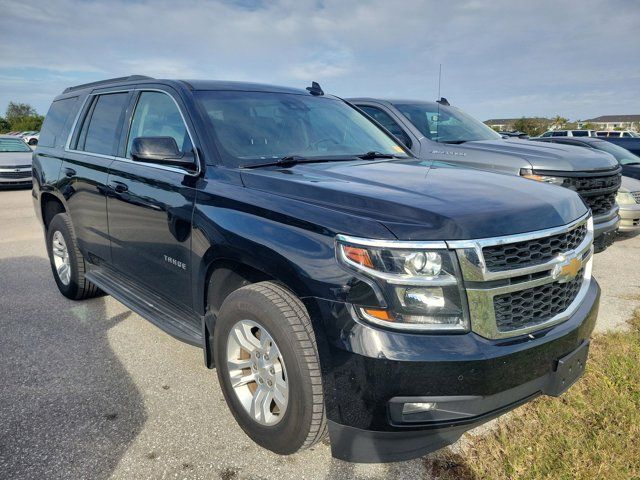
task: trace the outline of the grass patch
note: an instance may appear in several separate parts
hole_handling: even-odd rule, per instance
[[[559,399],[542,397],[516,410],[507,423],[503,422],[489,435],[472,438],[468,449],[460,455],[446,452],[429,461],[433,474],[439,479],[546,479],[640,479],[640,311],[631,322],[631,331],[609,333],[596,336],[591,343],[589,360],[584,377]]]

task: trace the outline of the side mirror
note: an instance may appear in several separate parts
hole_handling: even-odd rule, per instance
[[[194,166],[195,160],[193,153],[184,153],[180,151],[174,138],[170,137],[138,137],[133,139],[131,150],[131,158],[135,161],[153,163],[165,165],[172,165],[186,167]]]

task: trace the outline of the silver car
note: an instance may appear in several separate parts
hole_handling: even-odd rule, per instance
[[[32,182],[32,150],[20,137],[5,135],[0,135],[0,187],[17,186],[31,186]]]
[[[622,177],[622,185],[618,192],[617,201],[620,207],[619,213],[621,220],[619,227],[619,232],[632,233],[636,233],[640,232],[640,181],[629,177]]]

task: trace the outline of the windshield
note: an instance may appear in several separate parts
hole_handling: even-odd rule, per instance
[[[14,139],[10,138],[0,138],[0,152],[30,152],[31,150],[23,140],[19,138]]]
[[[200,91],[195,94],[204,110],[217,140],[218,146],[227,164],[235,166],[249,166],[277,160],[286,157],[297,156],[309,159],[324,159],[352,157],[372,152],[406,158],[407,154],[394,140],[364,116],[344,102],[330,97],[267,92],[224,91]]]
[[[606,141],[597,141],[594,146],[596,149],[604,151],[614,156],[622,166],[623,165],[640,163],[640,158],[624,148]]]
[[[437,103],[426,102],[413,104],[400,103],[394,105],[402,114],[410,120],[413,124],[425,137],[434,141],[445,143],[461,143],[469,141],[495,140],[503,137],[481,122],[458,109],[453,107],[441,105]]]

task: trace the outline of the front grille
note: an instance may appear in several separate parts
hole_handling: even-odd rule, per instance
[[[640,191],[636,191],[638,192],[631,192],[631,194],[634,198],[636,202],[636,203],[640,204]]]
[[[538,265],[547,262],[560,255],[576,248],[582,243],[587,233],[587,225],[583,224],[568,232],[532,240],[508,244],[484,247],[483,252],[486,267],[491,271],[502,271]]]
[[[615,196],[621,184],[621,174],[619,174],[597,177],[565,177],[563,185],[579,193],[587,205],[592,211],[593,215],[599,215],[608,213],[615,207]]]
[[[515,292],[494,296],[494,306],[496,322],[499,331],[504,332],[530,327],[544,322],[566,310],[575,299],[583,283],[583,270],[580,270],[574,280],[566,283],[552,283]]]
[[[584,198],[585,202],[590,209],[594,215],[606,214],[615,206],[616,196],[616,192],[605,195],[590,196]]]
[[[4,171],[6,172],[0,172],[0,178],[7,179],[22,179],[27,177],[31,177],[31,171],[17,172],[8,172]]]

